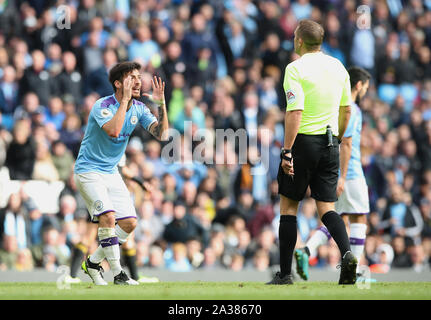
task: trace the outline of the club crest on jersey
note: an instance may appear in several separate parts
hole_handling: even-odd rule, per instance
[[[113,113],[108,109],[102,109],[101,112],[101,116],[105,118],[111,115]]]
[[[295,94],[293,90],[289,89],[286,93],[287,102],[288,104],[295,103],[293,102],[297,99],[296,98]]]
[[[135,125],[138,121],[138,119],[136,115],[134,115],[130,118],[132,119],[130,120],[132,125]]]
[[[96,200],[94,204],[94,206],[97,211],[101,211],[103,208],[103,202],[100,200]]]

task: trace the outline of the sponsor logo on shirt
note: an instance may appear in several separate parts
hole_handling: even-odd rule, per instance
[[[130,120],[132,125],[135,125],[138,121],[138,119],[136,115],[134,115],[130,118],[132,119]]]
[[[102,109],[101,112],[101,116],[105,118],[111,115],[113,113],[108,109]]]
[[[94,204],[94,206],[97,211],[101,211],[103,208],[103,202],[100,200],[96,200]]]

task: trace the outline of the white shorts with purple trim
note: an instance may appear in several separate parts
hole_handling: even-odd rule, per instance
[[[338,197],[338,201],[335,204],[335,209],[337,213],[342,214],[368,214],[370,210],[369,205],[368,187],[364,177],[354,179],[345,181],[344,192]]]
[[[128,218],[136,218],[136,210],[128,189],[119,173],[111,174],[107,174],[96,172],[90,172],[86,173],[82,173],[74,174],[75,183],[82,196],[86,203],[87,208],[93,222],[98,222],[99,216],[109,212],[115,212],[115,219],[120,220]]]

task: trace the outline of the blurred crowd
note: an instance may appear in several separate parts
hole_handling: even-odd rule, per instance
[[[149,93],[153,74],[160,75],[166,82],[166,99],[170,126],[182,133],[183,160],[167,165],[160,156],[165,145],[153,139],[144,129],[136,129],[126,151],[126,165],[135,175],[152,184],[153,192],[146,193],[132,181],[126,181],[136,205],[138,225],[134,234],[139,267],[160,268],[175,271],[216,268],[268,270],[279,264],[278,245],[279,200],[276,180],[283,137],[285,99],[282,82],[286,65],[298,57],[293,50],[293,33],[299,20],[310,18],[324,25],[325,35],[322,51],[339,59],[347,67],[357,65],[367,69],[373,76],[369,92],[360,104],[365,116],[361,143],[363,167],[369,187],[371,207],[363,262],[375,272],[386,272],[391,268],[409,268],[418,271],[429,270],[431,252],[431,0],[269,0],[263,1],[241,0],[121,0],[0,0],[0,166],[11,180],[63,181],[66,185],[59,198],[59,214],[43,213],[23,190],[12,194],[0,212],[0,269],[30,270],[37,267],[54,270],[60,265],[69,263],[71,249],[85,235],[88,215],[84,202],[74,184],[72,172],[90,110],[96,99],[114,93],[107,77],[109,69],[119,61],[136,60],[142,64],[142,90]],[[239,147],[226,140],[219,149],[205,148],[204,157],[215,164],[203,164],[192,160],[192,152],[213,140],[189,141],[188,134],[204,128],[208,131],[246,129],[250,141],[245,164],[238,164]],[[308,198],[301,204],[298,216],[298,248],[302,246],[320,224],[313,199]],[[318,256],[310,261],[313,267],[334,269],[341,259],[335,243],[320,247]],[[251,171],[262,163],[257,160],[264,147],[269,172]],[[150,101],[142,100],[156,111]]]

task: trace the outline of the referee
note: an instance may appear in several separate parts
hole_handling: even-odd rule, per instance
[[[285,127],[284,146],[281,150],[281,159],[278,175],[280,202],[279,248],[280,252],[280,270],[268,284],[293,284],[291,272],[292,259],[297,239],[297,221],[296,216],[299,203],[304,197],[309,185],[311,192],[311,197],[315,199],[319,216],[338,246],[342,257],[341,270],[339,284],[354,284],[356,280],[356,272],[357,260],[351,252],[349,240],[343,220],[335,211],[334,202],[338,199],[336,194],[339,166],[339,144],[347,127],[350,116],[351,92],[349,74],[340,61],[321,52],[320,47],[323,40],[324,30],[319,24],[310,20],[301,20],[295,31],[294,46],[295,52],[301,57],[286,67],[283,86],[286,94],[287,106],[285,118]]]

